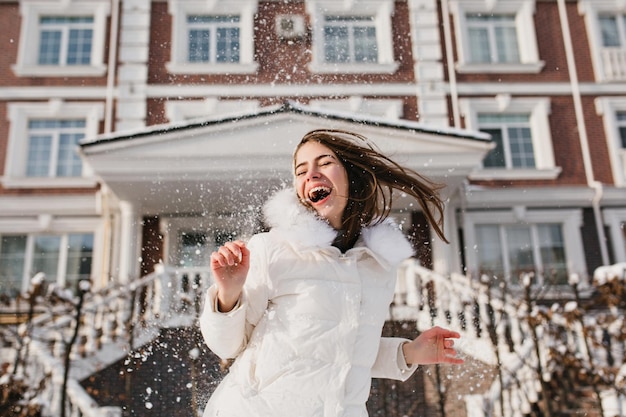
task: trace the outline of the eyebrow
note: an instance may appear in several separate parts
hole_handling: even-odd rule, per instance
[[[317,156],[314,160],[314,161],[318,161],[323,158],[328,157],[336,160],[336,158],[331,154],[324,154]],[[295,166],[294,170],[296,170],[307,163],[308,162],[304,161]]]

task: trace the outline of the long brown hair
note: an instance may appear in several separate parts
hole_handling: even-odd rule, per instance
[[[343,251],[353,247],[361,233],[361,229],[381,222],[389,216],[393,201],[393,190],[395,189],[412,196],[417,200],[431,226],[442,240],[448,242],[443,231],[443,221],[444,203],[438,192],[444,186],[435,183],[413,170],[403,167],[383,154],[363,135],[347,131],[334,129],[312,130],[304,136],[296,148],[294,156],[303,144],[313,141],[318,142],[332,150],[346,169],[349,183],[349,196],[342,220],[342,229],[333,244]]]

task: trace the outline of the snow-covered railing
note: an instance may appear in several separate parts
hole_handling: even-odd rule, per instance
[[[487,323],[494,322],[498,339],[502,341],[509,339],[514,343],[521,343],[528,338],[527,324],[518,320],[519,315],[517,311],[519,300],[513,300],[507,295],[495,297],[488,294],[488,287],[460,274],[444,276],[421,266],[414,260],[408,260],[399,269],[392,315],[394,319],[410,319],[417,320],[418,329],[425,329],[434,325],[450,328],[462,334],[460,347],[467,353],[489,364],[496,364],[496,358]],[[492,315],[497,313],[502,319],[492,319]]]
[[[158,265],[154,272],[126,285],[110,286],[99,291],[86,293],[82,310],[79,334],[72,351],[66,403],[66,415],[72,417],[84,416],[101,417],[110,417],[122,415],[117,408],[99,407],[79,383],[84,378],[127,355],[129,351],[148,342],[159,334],[160,328],[192,326],[200,312],[204,295],[211,282],[210,272],[207,268],[187,269],[170,268]],[[57,305],[38,315],[29,323],[22,324],[22,334],[29,328],[29,357],[25,364],[25,375],[46,375],[38,396],[43,402],[45,415],[58,416],[63,372],[62,358],[76,323],[71,303]]]
[[[487,393],[479,396],[468,396],[468,401],[472,404],[480,403],[483,411],[499,407],[500,392],[504,392],[508,404],[518,403],[518,410],[528,409],[532,400],[537,397],[538,390],[535,375],[529,366],[532,365],[533,347],[530,329],[527,320],[520,319],[526,315],[519,312],[526,307],[509,295],[498,292],[484,284],[459,274],[444,276],[421,266],[414,260],[408,260],[399,268],[395,299],[391,314],[393,319],[409,319],[416,320],[418,329],[423,330],[436,325],[452,329],[461,333],[461,338],[456,345],[461,352],[486,364],[500,367],[503,382],[505,389],[501,391],[500,380],[496,381]]]
[[[33,340],[30,345],[32,358],[27,364],[25,373],[31,385],[35,385],[39,391],[35,399],[41,407],[43,416],[55,417],[61,415],[61,388],[63,384],[64,367],[59,359],[51,355],[48,348],[40,342]],[[66,411],[65,415],[71,417],[122,417],[122,408],[109,406],[100,407],[84,389],[76,379],[70,378],[67,385],[67,400],[65,405]]]
[[[409,260],[402,265],[398,272],[398,283],[390,318],[416,320],[418,329],[423,330],[434,325],[450,328],[461,332],[461,339],[456,346],[466,355],[496,367],[498,375],[485,393],[466,396],[466,405],[474,417],[494,416],[519,417],[530,414],[532,409],[548,395],[540,393],[558,389],[550,379],[561,375],[563,363],[569,361],[572,355],[579,359],[582,372],[603,374],[604,382],[592,386],[580,386],[582,397],[602,398],[604,416],[624,415],[624,382],[626,378],[626,359],[622,331],[625,321],[612,300],[586,312],[582,309],[577,275],[570,277],[571,294],[576,298],[562,305],[557,303],[549,307],[542,304],[543,300],[531,285],[533,275],[527,274],[519,279],[525,285],[511,293],[489,285],[488,279],[479,281],[460,275],[443,276],[420,266],[415,260]],[[605,287],[602,291],[611,293],[610,280],[626,280],[626,263],[599,268],[594,275],[594,288]],[[611,377],[601,370],[608,366],[621,369],[615,380],[615,389],[611,389]],[[586,400],[598,408],[598,399]]]
[[[78,346],[74,350],[74,358],[87,357],[95,352],[105,344],[123,339],[128,339],[132,328],[140,329],[135,332],[141,341],[141,333],[147,333],[151,329],[181,325],[191,325],[200,311],[203,295],[210,282],[210,272],[206,269],[178,269],[158,266],[154,272],[126,285],[111,286],[99,291],[86,294]],[[59,306],[34,318],[31,326],[39,339],[47,340],[56,356],[64,350],[64,339],[74,320],[66,306]]]

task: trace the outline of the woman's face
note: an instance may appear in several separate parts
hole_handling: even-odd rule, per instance
[[[348,177],[345,168],[331,149],[316,141],[309,141],[300,146],[295,155],[295,182],[296,190],[300,199],[315,209],[317,213],[328,221],[333,228],[340,229],[342,225],[342,216],[347,204],[349,193]]]

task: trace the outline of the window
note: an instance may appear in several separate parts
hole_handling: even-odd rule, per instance
[[[518,286],[522,284],[519,280],[523,273],[535,273],[535,284],[566,285],[568,277],[563,239],[563,235],[560,224],[514,225],[499,225],[488,224],[476,226],[478,258],[478,274],[485,274],[495,280],[504,279],[511,284]]]
[[[479,129],[484,132],[490,134],[496,146],[486,157],[482,163],[485,168],[495,167],[500,168],[535,168],[535,163],[531,131],[529,119],[529,115],[525,114],[478,114]]]
[[[0,235],[0,293],[6,294],[13,297],[27,288],[29,279],[37,273],[42,272],[46,274],[46,283],[56,283],[60,286],[74,290],[79,280],[90,279],[92,266],[94,237],[92,233],[78,233],[70,234]]]
[[[496,0],[487,2],[483,0],[450,0],[450,11],[454,19],[458,60],[457,70],[462,73],[538,73],[544,67],[544,62],[539,60],[536,35],[534,24],[535,0]]]
[[[22,19],[17,63],[12,67],[17,76],[59,76],[68,77],[101,76],[106,73],[105,56],[106,23],[111,3],[100,1],[70,1],[62,3],[32,2],[20,2]]]
[[[596,99],[596,110],[598,115],[602,116],[609,155],[611,170],[615,186],[622,187],[626,186],[626,99],[622,98],[605,97]]]
[[[210,255],[214,248],[213,248],[212,244],[209,248],[208,239],[206,233],[200,232],[182,232],[179,239],[180,257],[179,265],[183,267],[200,267],[208,265],[210,262]]]
[[[626,81],[626,16],[620,3],[615,1],[580,0],[578,9],[585,19],[595,77],[599,81]]]
[[[78,141],[84,137],[85,120],[55,120],[35,119],[29,121],[28,144],[28,155],[26,169],[26,177],[80,176],[82,172],[82,164],[77,152]]]
[[[82,17],[42,16],[40,19],[40,38],[38,63],[41,65],[88,65],[91,59],[91,55],[93,32],[93,17]]]
[[[515,15],[497,15],[467,14],[467,18],[470,52],[470,62],[475,63],[519,63],[520,61],[516,27],[515,26]]]
[[[190,0],[171,0],[169,4],[169,12],[173,16],[171,61],[166,66],[171,73],[191,74],[214,73],[256,73],[257,65],[254,61],[254,17],[257,7],[257,0],[220,0],[205,2]]]
[[[373,17],[343,16],[325,16],[324,35],[324,58],[326,63],[353,63],[357,62],[364,63],[369,62],[376,63],[378,59],[377,43],[376,38],[376,30]]]
[[[617,16],[605,16],[607,15],[598,17],[602,39],[602,45],[605,47],[624,47],[626,44],[626,39],[625,16],[621,15]]]
[[[103,104],[86,102],[76,103],[67,103],[57,99],[46,103],[12,103],[8,105],[10,126],[5,175],[2,179],[4,187],[59,187],[94,186],[95,181],[88,166],[84,166],[77,152],[78,141],[86,137],[96,136],[103,116]]]
[[[189,39],[189,47],[188,62],[226,63],[238,63],[240,58],[239,51],[239,16],[210,16],[188,15]]]
[[[486,157],[483,162],[483,169],[471,174],[471,179],[555,179],[561,171],[555,165],[549,120],[550,104],[548,99],[538,98],[516,98],[506,95],[500,95],[493,98],[463,99],[459,101],[467,128],[482,131],[490,134],[496,147]]]
[[[394,61],[392,35],[392,19],[394,7],[393,0],[359,0],[352,2],[346,8],[346,3],[329,0],[314,0],[305,2],[313,24],[313,54],[310,68],[312,72],[327,73],[394,73],[399,65]]]
[[[531,210],[521,206],[515,206],[512,210],[500,211],[470,212],[465,213],[463,221],[465,240],[467,270],[476,278],[486,275],[495,281],[504,279],[511,286],[521,286],[520,278],[523,273],[534,273],[533,284],[541,286],[566,285],[568,278],[573,272],[585,277],[586,269],[584,253],[580,228],[582,224],[582,210]]]

